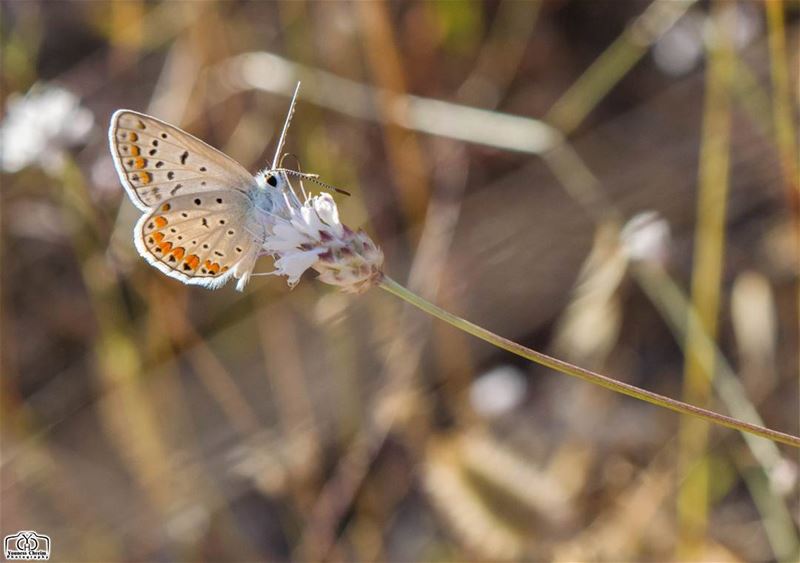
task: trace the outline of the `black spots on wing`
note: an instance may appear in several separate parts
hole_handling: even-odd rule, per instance
[[[208,169],[204,166],[202,166],[199,168],[200,172],[206,172],[207,170]]]
[[[170,191],[171,195],[175,195],[176,194],[178,190],[182,188],[182,184],[181,183],[177,183],[174,188]]]
[[[207,243],[202,245],[202,248],[207,250],[208,248],[209,250],[209,246]]]
[[[195,198],[194,200],[194,204],[198,206],[202,204],[202,200],[199,198]]]
[[[184,218],[188,218],[188,213],[184,212],[182,212],[181,215]]]
[[[172,233],[176,233],[177,231],[174,227],[172,228],[170,228],[170,232]]]
[[[202,218],[202,225],[207,228],[210,228],[208,224],[208,222],[206,218]]]
[[[153,229],[155,225],[154,224],[151,220],[147,225],[148,230],[149,229]]]
[[[215,250],[214,253],[215,255],[220,257],[224,257],[224,253],[220,252]]]
[[[182,165],[185,165],[187,159],[189,155],[189,153],[188,151],[184,151],[182,155],[180,156],[180,160]]]
[[[138,120],[138,121],[137,125],[139,129],[144,130],[146,129],[146,125],[145,124],[142,120]]]
[[[153,237],[152,236],[148,238],[148,243],[152,245],[155,242]]]
[[[273,187],[277,187],[278,182],[276,176],[272,175],[271,175],[266,180],[269,185]]]
[[[190,264],[185,262],[183,265],[183,270],[185,271],[189,271],[192,269],[190,265],[188,265]]]
[[[233,229],[229,229],[226,234],[229,236],[231,236],[235,234],[235,232]]]
[[[220,225],[224,225],[226,223],[225,219],[220,219],[219,222]]]
[[[168,261],[173,263],[176,262],[176,259],[174,255],[172,253],[169,257]]]
[[[161,133],[161,138],[163,139],[167,139],[168,137],[169,136],[165,133]]]
[[[223,202],[222,198],[216,198],[216,203],[218,204],[222,204]]]
[[[243,249],[241,247],[237,246],[236,248],[235,246],[235,249],[237,253],[241,253]]]
[[[126,162],[126,163],[128,167],[132,168],[134,164],[134,160],[132,159],[131,159]]]
[[[157,149],[152,149],[148,151],[148,153],[150,156],[154,156],[157,152]]]
[[[206,184],[206,181],[201,181],[201,186],[206,186],[207,182]]]
[[[172,180],[173,179],[175,174],[174,171],[169,171],[167,174],[167,178],[168,180]]]
[[[163,167],[164,163],[163,161],[158,161],[155,165],[156,168],[160,168]],[[155,150],[151,151],[152,152],[156,151]]]
[[[159,145],[159,141],[156,139],[154,139],[151,144],[152,144],[153,147],[158,147]]]

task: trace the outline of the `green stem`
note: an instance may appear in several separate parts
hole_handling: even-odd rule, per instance
[[[461,330],[509,352],[565,374],[570,375],[611,390],[684,414],[692,416],[723,426],[746,432],[781,443],[800,448],[800,437],[784,433],[742,421],[670,398],[627,384],[533,350],[509,340],[440,308],[417,295],[385,275],[379,283],[380,287],[427,313],[444,321]]]

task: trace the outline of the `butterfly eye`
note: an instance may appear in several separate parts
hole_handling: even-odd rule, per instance
[[[273,187],[277,187],[278,183],[277,179],[275,175],[269,175],[266,180],[266,181],[269,185]]]

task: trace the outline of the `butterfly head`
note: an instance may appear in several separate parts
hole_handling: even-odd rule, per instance
[[[258,173],[256,177],[259,187],[269,190],[275,190],[282,191],[290,187],[289,185],[287,176],[280,170],[276,170],[268,168]]]

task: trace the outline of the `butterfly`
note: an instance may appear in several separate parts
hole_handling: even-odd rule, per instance
[[[148,115],[125,109],[118,110],[112,115],[109,130],[110,149],[119,178],[134,205],[144,212],[134,227],[134,240],[137,251],[145,260],[165,274],[184,283],[214,289],[221,287],[232,278],[238,279],[236,289],[242,291],[247,283],[271,228],[274,211],[290,197],[297,198],[288,179],[289,175],[317,181],[316,176],[278,167],[279,160],[295,108],[299,86],[298,82],[278,143],[272,165],[254,175],[231,158],[181,129]]]

